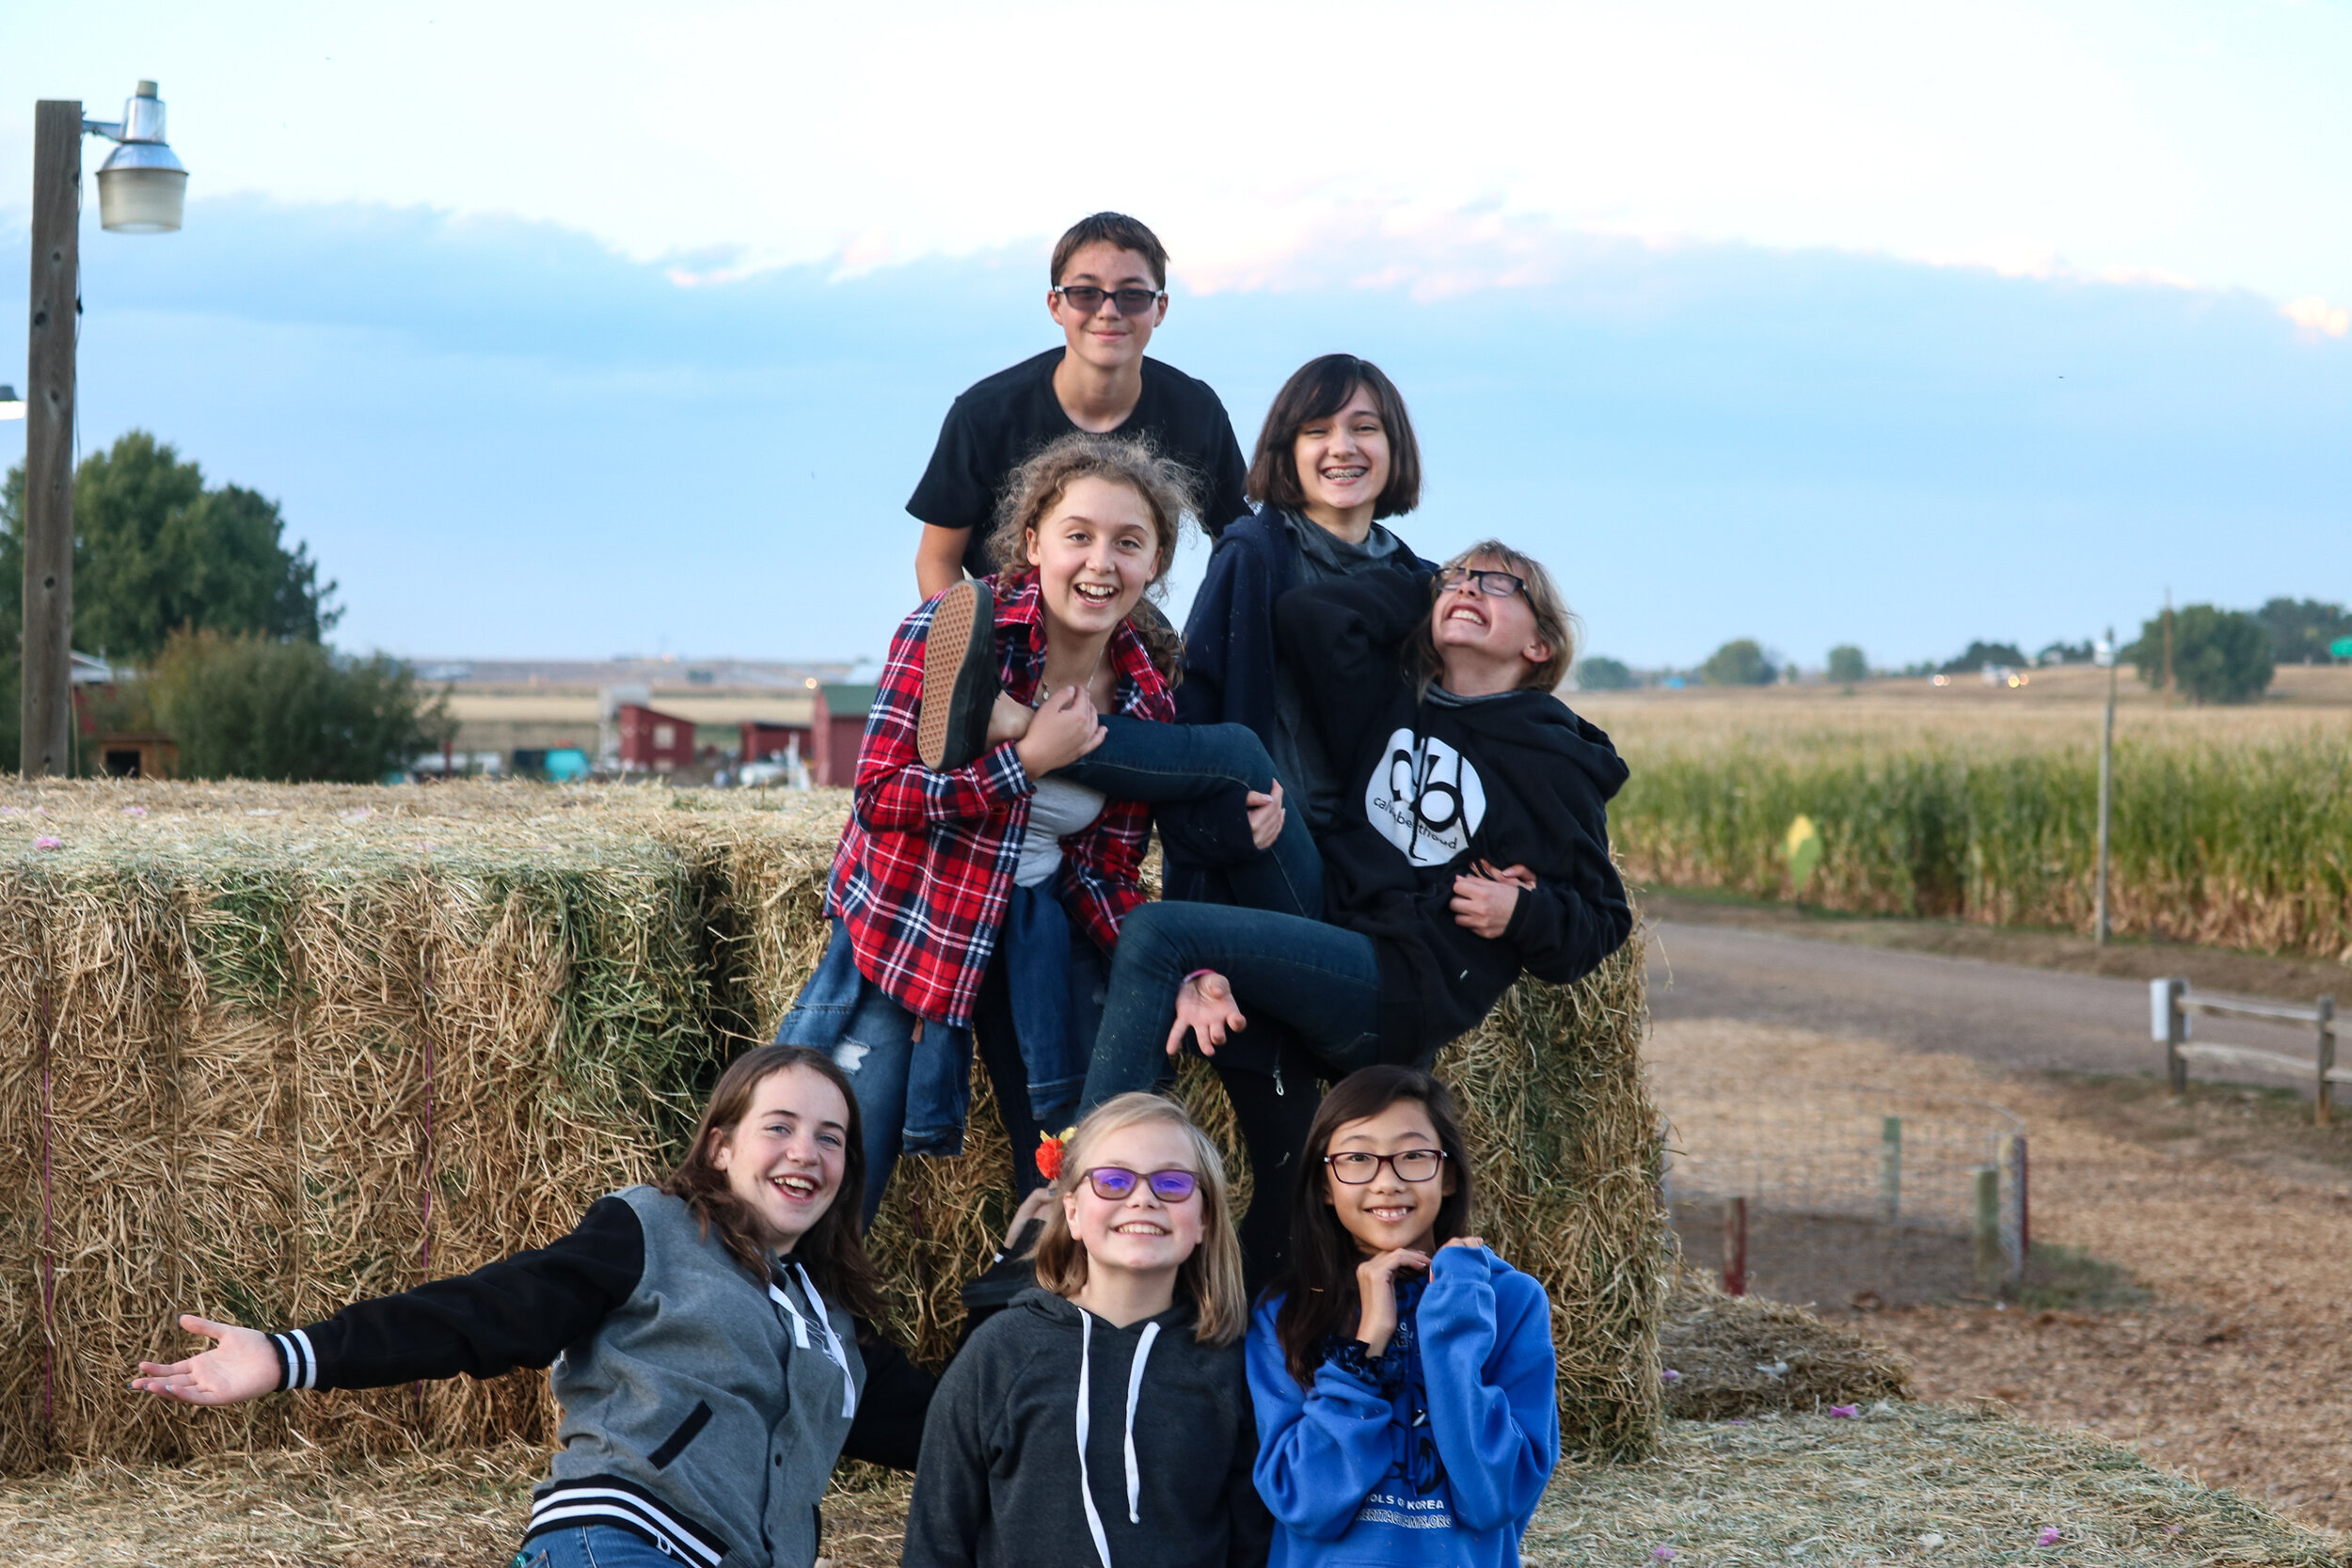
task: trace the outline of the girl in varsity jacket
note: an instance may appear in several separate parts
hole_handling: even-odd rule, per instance
[[[720,1078],[686,1157],[660,1186],[634,1186],[596,1201],[574,1232],[552,1244],[405,1292],[358,1303],[310,1326],[268,1334],[184,1315],[180,1326],[218,1343],[175,1364],[142,1363],[132,1388],[197,1404],[230,1404],[279,1390],[374,1387],[459,1374],[493,1377],[518,1366],[548,1367],[564,1416],[548,1478],[536,1490],[519,1568],[670,1568],[679,1561],[709,1568],[806,1568],[818,1555],[818,1503],[840,1453],[911,1469],[933,1383],[888,1344],[858,1342],[857,1324],[881,1311],[875,1274],[862,1248],[857,1212],[865,1174],[857,1108],[843,1075],[827,1055],[774,1045],[743,1054]]]

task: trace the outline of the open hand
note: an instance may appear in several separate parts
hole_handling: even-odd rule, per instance
[[[1262,852],[1270,848],[1278,840],[1284,825],[1285,816],[1282,786],[1277,779],[1270,793],[1249,791],[1246,797],[1250,834],[1255,848]]]
[[[1517,880],[1497,879],[1482,875],[1457,875],[1449,907],[1457,924],[1483,939],[1499,940],[1507,929],[1522,887]]]
[[[129,1388],[199,1405],[221,1405],[247,1401],[277,1390],[280,1376],[278,1358],[266,1335],[251,1329],[214,1322],[185,1313],[177,1320],[183,1330],[219,1341],[215,1347],[172,1364],[139,1363],[139,1376],[130,1381]]]
[[[1073,762],[1102,744],[1107,734],[1098,718],[1092,700],[1084,689],[1074,685],[1052,695],[1033,715],[1026,733],[1015,743],[1017,754],[1032,781]]]
[[[1230,1032],[1247,1028],[1247,1021],[1234,1001],[1229,980],[1215,972],[1206,972],[1181,982],[1176,999],[1175,1020],[1166,1046],[1168,1055],[1180,1055],[1187,1033],[1195,1037],[1202,1055],[1215,1055],[1215,1047],[1225,1042]]]

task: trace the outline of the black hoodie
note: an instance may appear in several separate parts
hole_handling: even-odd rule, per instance
[[[1089,1568],[1252,1568],[1266,1561],[1272,1522],[1250,1480],[1257,1443],[1242,1342],[1215,1347],[1196,1340],[1190,1303],[1121,1329],[1041,1289],[1030,1289],[976,1331],[945,1373],[927,1419],[901,1560],[909,1567],[1037,1568],[1040,1564],[1083,1564]]]
[[[1383,1060],[1425,1063],[1439,1046],[1476,1026],[1522,969],[1550,982],[1570,983],[1590,972],[1627,940],[1632,921],[1623,885],[1610,856],[1605,806],[1629,775],[1606,736],[1547,691],[1522,690],[1477,699],[1454,698],[1437,687],[1418,695],[1401,651],[1432,603],[1426,584],[1394,573],[1372,575],[1293,590],[1276,605],[1277,641],[1306,686],[1310,711],[1331,756],[1354,758],[1337,822],[1318,842],[1324,857],[1327,919],[1374,939],[1380,970],[1380,1048]],[[1521,893],[1502,938],[1483,939],[1457,924],[1449,907],[1455,878],[1483,861],[1534,871],[1539,886]]]

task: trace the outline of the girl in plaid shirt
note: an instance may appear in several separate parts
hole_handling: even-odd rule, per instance
[[[854,1085],[865,1122],[870,1218],[899,1152],[960,1152],[974,1037],[1016,1149],[1035,1148],[1041,1129],[1073,1121],[1121,920],[1145,899],[1137,879],[1151,825],[1147,799],[1273,780],[1261,742],[1238,726],[1175,727],[1169,682],[1130,617],[1172,562],[1180,517],[1191,505],[1188,476],[1135,440],[1078,434],[1049,445],[1012,475],[992,543],[1000,569],[992,580],[961,582],[920,607],[898,628],[870,713],[855,781],[854,812],[840,839],[826,896],[834,940],[777,1038],[831,1051]],[[1265,856],[1265,877],[1306,876],[1315,864],[1307,851]],[[939,745],[943,725],[974,722],[961,764]],[[1283,901],[1319,907],[1319,886],[1287,892]],[[1026,1158],[1014,1162],[1025,1196],[1040,1181]],[[978,691],[950,689],[976,668],[986,677]],[[1116,735],[1102,762],[1082,762]]]

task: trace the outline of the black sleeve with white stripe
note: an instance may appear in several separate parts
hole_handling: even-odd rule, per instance
[[[616,1196],[594,1203],[573,1232],[548,1247],[516,1255],[460,1276],[433,1281],[406,1292],[356,1303],[323,1322],[269,1336],[280,1365],[280,1388],[360,1388],[453,1376],[494,1377],[519,1366],[542,1368],[596,1327],[634,1291],[644,1268],[644,1235],[635,1212]]]

